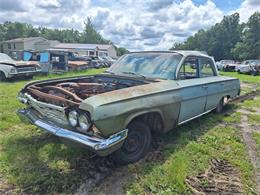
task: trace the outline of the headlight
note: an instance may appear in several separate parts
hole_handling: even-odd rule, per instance
[[[83,114],[82,113],[79,117],[79,124],[80,130],[85,131],[87,131],[90,127],[91,125],[90,120],[87,115]]]
[[[76,127],[78,123],[78,113],[74,110],[72,111],[70,111],[68,115],[68,119],[71,126]]]
[[[10,69],[10,73],[16,73],[16,67],[15,69],[14,67]]]

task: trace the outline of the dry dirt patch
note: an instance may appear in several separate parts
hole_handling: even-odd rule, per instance
[[[238,171],[226,161],[224,160],[214,159],[210,161],[210,165],[208,169],[203,173],[201,173],[194,177],[188,177],[186,180],[187,185],[189,186],[193,193],[198,194],[232,194],[243,194],[243,187],[242,183],[240,179],[240,175],[239,171]]]

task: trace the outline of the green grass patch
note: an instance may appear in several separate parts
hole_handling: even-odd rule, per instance
[[[249,114],[247,115],[249,123],[249,124],[254,125],[260,125],[260,115],[258,114]]]
[[[220,75],[224,76],[228,76],[237,78],[241,81],[246,83],[259,84],[260,84],[260,76],[255,76],[244,74],[240,74],[236,72],[220,72]]]
[[[138,179],[127,187],[129,194],[192,194],[185,184],[185,178],[189,175],[195,175],[203,171],[208,167],[210,158],[218,158],[228,160],[232,165],[241,171],[242,182],[243,182],[246,192],[250,193],[254,184],[251,178],[253,174],[253,169],[248,158],[245,146],[240,135],[240,129],[234,128],[230,126],[218,126],[219,122],[226,120],[227,116],[210,114],[201,118],[186,124],[176,130],[178,131],[169,132],[164,138],[166,142],[163,147],[163,152],[166,159],[164,162],[157,163],[150,167],[148,172],[146,167],[142,169],[146,170],[138,174]],[[238,120],[236,116],[235,124]],[[227,120],[231,123],[230,119]],[[140,171],[141,169],[136,169]]]
[[[256,143],[257,148],[257,152],[259,159],[260,157],[260,133],[256,132],[253,132],[252,136]]]
[[[260,109],[260,98],[258,97],[250,100],[246,100],[243,102],[239,104],[239,105],[248,110],[252,112],[256,112],[257,109]]]
[[[10,183],[16,185],[18,192],[27,192],[39,194],[71,193],[79,185],[81,180],[89,170],[88,169],[88,161],[86,160],[89,154],[87,150],[79,147],[68,146],[61,143],[58,139],[43,132],[35,127],[35,126],[23,124],[16,115],[16,110],[24,106],[16,98],[19,91],[28,81],[12,81],[10,82],[0,83],[0,175]],[[104,71],[104,69],[94,69],[78,72],[72,72],[59,75],[38,76],[33,80],[42,80],[50,78],[57,78],[100,73]]]

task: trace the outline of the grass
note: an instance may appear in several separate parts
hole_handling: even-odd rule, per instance
[[[88,151],[77,147],[68,146],[60,143],[58,139],[45,133],[33,126],[21,123],[16,114],[16,110],[23,106],[17,101],[16,97],[18,92],[28,81],[21,81],[17,82],[10,82],[0,83],[0,177],[17,187],[17,193],[26,192],[33,194],[57,194],[61,193],[66,194],[73,193],[89,170]],[[187,194],[191,193],[185,184],[185,178],[189,175],[194,175],[206,169],[211,158],[219,158],[227,160],[241,172],[242,179],[246,192],[250,193],[250,188],[254,188],[254,184],[252,180],[252,166],[249,162],[245,147],[242,141],[239,129],[234,127],[241,119],[241,114],[235,111],[235,106],[232,105],[225,108],[232,112],[228,115],[223,115],[209,114],[199,119],[190,122],[163,136],[163,145],[162,152],[165,160],[163,162],[153,161],[142,163],[133,164],[128,166],[129,172],[133,172],[139,177],[133,182],[128,184],[126,189],[129,194],[149,193],[160,194]],[[37,76],[34,80],[38,80],[68,76],[72,76],[101,73],[104,70],[90,70],[76,73],[69,73],[62,75]],[[244,101],[243,106],[252,107],[259,106],[260,102],[250,101]]]
[[[68,146],[63,144],[53,136],[49,136],[45,133],[33,126],[22,124],[16,114],[16,110],[23,106],[16,98],[18,91],[29,81],[20,81],[18,82],[10,82],[0,83],[0,156],[0,174],[10,183],[16,185],[17,189],[17,193],[28,191],[32,193],[60,193],[64,192],[69,193],[75,189],[88,170],[87,161],[88,152],[84,149],[77,147]],[[96,69],[79,72],[69,73],[62,75],[37,76],[34,80],[41,80],[49,78],[57,78],[66,76],[70,76],[94,74],[105,71],[101,69],[97,70]]]
[[[208,167],[210,158],[218,158],[228,160],[231,164],[240,170],[243,184],[247,193],[250,193],[254,184],[251,179],[252,175],[252,166],[249,161],[245,146],[240,135],[240,130],[231,126],[218,126],[219,123],[226,120],[226,116],[210,114],[197,120],[191,122],[179,128],[175,131],[168,133],[164,139],[168,140],[163,147],[163,153],[166,159],[164,162],[156,163],[147,170],[145,166],[141,168],[142,172],[138,175],[138,179],[129,185],[127,189],[129,194],[192,194],[185,184],[185,178],[189,175],[195,175],[203,171]],[[240,120],[239,117],[235,117],[236,119],[232,121],[228,120],[228,122],[236,123]]]
[[[254,125],[260,125],[260,114],[249,114],[247,115],[249,122],[249,124]]]
[[[260,157],[260,133],[256,132],[254,132],[253,135],[254,136],[252,136],[256,143],[256,144],[257,149],[256,147],[258,155],[259,159]]]
[[[244,74],[240,74],[236,72],[220,72],[220,75],[225,76],[229,76],[237,78],[241,81],[247,83],[256,84],[260,85],[260,76],[255,76]]]

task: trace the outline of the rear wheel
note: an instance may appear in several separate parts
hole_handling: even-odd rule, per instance
[[[0,72],[0,81],[5,81],[6,79],[5,74],[2,72]]]
[[[150,148],[151,144],[151,134],[149,126],[142,122],[136,121],[131,123],[128,127],[128,135],[123,144],[121,148],[112,154],[112,158],[116,164],[123,165],[135,162],[139,160],[145,156],[148,152]]]

